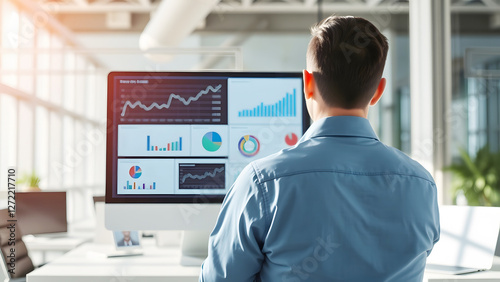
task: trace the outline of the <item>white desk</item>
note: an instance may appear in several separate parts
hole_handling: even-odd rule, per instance
[[[29,252],[30,256],[36,265],[48,262],[47,257],[47,253],[54,253],[58,256],[74,249],[82,244],[90,241],[94,235],[93,229],[95,225],[94,223],[85,223],[85,225],[79,224],[75,224],[68,227],[68,232],[66,233],[45,234],[39,235],[29,235],[23,236],[23,240],[26,245]],[[41,257],[39,262],[36,258],[39,253]]]
[[[91,240],[89,238],[80,237],[64,236],[59,237],[55,236],[24,236],[23,239],[29,251],[56,251],[67,252],[74,249],[80,245]]]
[[[493,265],[491,269],[487,271],[483,271],[479,272],[460,275],[449,275],[430,273],[425,273],[424,281],[431,282],[473,282],[478,281],[483,282],[500,282],[500,257],[494,257]]]
[[[158,248],[150,241],[145,243],[143,256],[108,258],[104,254],[114,250],[113,246],[93,243],[88,243],[81,246],[48,264],[28,274],[26,282],[65,282],[69,281],[76,282],[84,281],[101,282],[117,281],[138,282],[163,282],[174,281],[179,282],[198,281],[200,267],[185,267],[180,265],[180,251],[178,247]],[[425,273],[424,282],[455,282],[483,281],[487,282],[500,281],[500,258],[496,256],[493,268],[489,271],[460,275],[446,275],[430,273]]]
[[[153,242],[146,242],[143,240],[145,246],[143,250],[144,255],[127,257],[107,258],[105,254],[113,251],[114,247],[109,245],[89,243],[83,245],[42,267],[31,272],[27,277],[27,282],[65,282],[69,281],[74,282],[86,281],[99,282],[121,281],[134,282],[144,282],[148,281],[159,282],[166,282],[170,281],[183,282],[193,282],[198,281],[200,267],[188,267],[180,266],[180,252],[179,248],[159,248],[155,247]]]

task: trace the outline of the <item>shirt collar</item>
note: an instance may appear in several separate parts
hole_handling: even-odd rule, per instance
[[[323,118],[313,123],[301,138],[300,142],[316,137],[356,137],[369,138],[379,140],[376,134],[373,130],[368,120],[362,117],[352,116],[335,116]]]

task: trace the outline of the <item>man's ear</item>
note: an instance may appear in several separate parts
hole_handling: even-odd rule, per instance
[[[382,95],[386,85],[386,80],[385,78],[381,78],[381,79],[373,96],[370,102],[371,107],[372,106],[376,104],[378,102]]]
[[[313,95],[315,88],[315,82],[314,77],[312,73],[304,69],[303,71],[304,89],[304,94],[306,99],[310,99]]]

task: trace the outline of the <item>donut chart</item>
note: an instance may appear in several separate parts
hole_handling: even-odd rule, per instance
[[[260,148],[260,143],[258,139],[255,136],[251,135],[245,135],[239,140],[238,147],[238,148],[241,154],[247,157],[251,157],[256,155],[259,152]]]

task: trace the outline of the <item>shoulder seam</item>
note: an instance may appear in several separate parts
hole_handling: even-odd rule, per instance
[[[296,172],[282,174],[278,176],[266,178],[267,177],[262,176],[262,179],[258,179],[260,183],[271,181],[283,177],[287,177],[302,174],[318,172],[330,172],[342,174],[347,174],[365,176],[374,176],[391,175],[395,175],[409,177],[413,177],[421,179],[428,182],[433,185],[435,185],[434,181],[431,180],[418,175],[406,174],[395,172],[358,172],[338,170],[320,169],[322,170],[304,170]]]
[[[270,206],[269,202],[268,195],[264,189],[260,186],[264,183],[259,178],[259,171],[254,162],[251,162],[250,164],[257,180],[257,183],[255,183],[257,187],[257,188],[262,195],[264,206],[265,206],[264,213],[266,221],[266,226],[270,226],[271,222],[271,216],[269,210],[270,210]],[[263,175],[260,175],[263,179]]]

